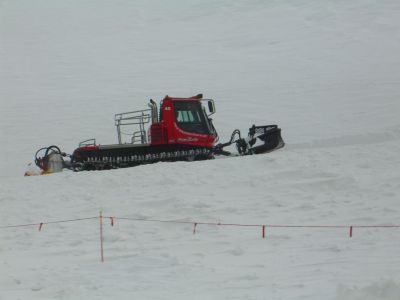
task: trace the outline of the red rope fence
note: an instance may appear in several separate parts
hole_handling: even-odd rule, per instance
[[[4,225],[0,226],[0,229],[14,228],[23,227],[31,227],[33,226],[38,227],[38,228],[40,232],[43,226],[43,225],[54,224],[64,223],[77,222],[81,221],[88,220],[98,219],[100,217],[89,217],[85,218],[81,218],[73,219],[61,220],[44,222],[32,223],[25,224],[11,225]]]
[[[0,225],[0,229],[7,229],[29,227],[37,227],[39,231],[42,231],[44,225],[78,222],[89,220],[99,220],[100,250],[100,258],[101,262],[104,262],[104,248],[103,246],[104,242],[103,233],[104,219],[110,219],[110,226],[114,226],[117,220],[124,220],[128,221],[141,222],[164,223],[193,225],[193,234],[196,234],[199,225],[212,226],[222,226],[245,227],[253,227],[261,229],[261,235],[264,240],[267,234],[267,228],[297,228],[330,229],[348,229],[348,234],[351,239],[355,228],[400,228],[400,225],[288,225],[266,224],[247,224],[233,223],[211,222],[198,222],[190,221],[168,220],[156,219],[134,218],[125,217],[105,216],[100,212],[99,216],[52,221],[32,223],[11,225]]]

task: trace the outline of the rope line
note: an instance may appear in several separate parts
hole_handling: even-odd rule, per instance
[[[249,224],[233,223],[211,222],[182,221],[178,220],[169,220],[155,219],[137,218],[106,216],[105,216],[100,212],[99,216],[51,221],[43,222],[21,224],[9,225],[0,225],[0,229],[4,229],[28,227],[36,226],[40,232],[42,231],[43,225],[77,222],[88,220],[99,220],[100,250],[100,258],[101,262],[104,262],[104,252],[103,223],[104,219],[110,219],[110,226],[113,228],[117,220],[123,220],[141,222],[180,224],[193,225],[193,234],[196,234],[199,225],[222,226],[249,227],[256,227],[261,228],[261,235],[264,240],[267,235],[267,228],[323,228],[328,229],[341,228],[339,229],[348,228],[348,235],[351,239],[353,236],[353,232],[355,228],[400,228],[400,225],[293,225],[271,224]]]
[[[233,223],[211,222],[184,221],[174,220],[150,219],[140,218],[118,217],[112,216],[114,217],[106,216],[103,217],[113,220],[113,225],[116,220],[125,220],[141,222],[167,223],[184,224],[188,224],[204,225],[225,226],[248,227],[258,227],[281,228],[341,228],[351,228],[349,227],[358,228],[400,228],[400,225],[293,225],[271,224],[249,224]]]
[[[259,227],[264,229],[267,228],[328,228],[326,229],[333,228],[348,228],[352,227],[353,229],[358,228],[400,228],[400,225],[298,225],[290,224],[286,225],[282,224],[252,224],[234,223],[212,222],[185,221],[175,220],[152,219],[142,218],[118,217],[112,216],[102,216],[102,218],[110,219],[111,223],[111,226],[114,226],[117,220],[124,220],[140,222],[165,223],[180,224],[188,224],[197,226],[201,225],[220,226],[250,227]],[[0,225],[0,229],[14,228],[25,227],[38,226],[42,227],[43,225],[76,222],[88,220],[92,220],[99,219],[99,216],[93,216],[95,217],[90,217],[70,219],[60,220],[41,222],[21,224],[7,225]]]
[[[99,217],[97,216],[95,217],[80,218],[74,219],[61,220],[53,221],[42,222],[32,223],[23,224],[11,225],[4,225],[0,226],[0,229],[15,228],[24,227],[28,227],[35,226],[35,227],[39,226],[40,230],[41,229],[43,225],[54,224],[63,223],[78,222],[80,221],[98,219]]]

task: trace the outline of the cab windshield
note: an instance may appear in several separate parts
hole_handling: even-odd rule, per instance
[[[175,101],[174,104],[175,118],[178,126],[183,130],[188,132],[204,134],[210,134],[210,130],[208,125],[206,116],[201,104],[199,101],[192,101],[188,102],[184,101]]]

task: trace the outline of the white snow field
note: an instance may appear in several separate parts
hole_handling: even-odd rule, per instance
[[[400,300],[400,228],[354,228],[351,239],[348,226],[400,225],[400,2],[396,0],[281,1],[175,0],[164,1],[96,0],[0,0],[0,299],[215,299]],[[149,98],[160,100],[167,94],[180,97],[199,94],[215,99],[217,107],[214,123],[223,141],[228,140],[233,129],[238,128],[246,132],[250,125],[279,124],[286,143],[284,148],[269,154],[198,162],[160,163],[119,170],[75,173],[68,171],[47,176],[22,177],[37,148],[54,144],[71,154],[80,141],[95,137],[99,143],[115,143],[114,113],[145,108]],[[262,239],[260,227],[198,226],[193,235],[193,225],[117,220],[112,228],[109,219],[104,220],[104,263],[100,263],[99,219],[57,224],[44,224],[40,232],[37,226],[6,228],[1,226],[46,222],[98,216],[101,210],[105,216],[198,222],[282,225],[341,225],[345,228],[266,228],[266,238]]]

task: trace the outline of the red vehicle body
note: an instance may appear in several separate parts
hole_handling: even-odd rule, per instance
[[[115,119],[118,133],[118,144],[102,145],[96,144],[95,139],[88,140],[81,143],[71,156],[71,160],[74,168],[91,169],[108,168],[118,166],[132,166],[146,162],[184,160],[192,160],[207,159],[212,156],[212,151],[218,138],[217,134],[209,117],[215,110],[214,101],[210,99],[205,100],[199,95],[187,98],[179,98],[166,96],[161,102],[159,112],[155,102],[150,99],[149,109],[119,114],[115,115]],[[135,126],[140,130],[133,131],[131,142],[122,142],[121,126]],[[201,103],[208,101],[209,114],[207,115],[205,108]],[[151,123],[147,132],[145,128],[147,123]]]
[[[167,96],[163,99],[160,110],[161,112],[159,121],[152,124],[150,128],[150,145],[156,145],[174,144],[181,145],[191,145],[197,147],[213,148],[217,139],[217,136],[210,120],[203,109],[201,103],[201,95],[200,95],[189,98],[175,98]]]

